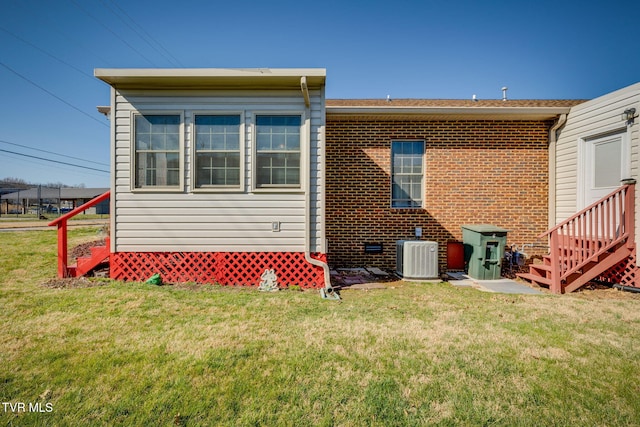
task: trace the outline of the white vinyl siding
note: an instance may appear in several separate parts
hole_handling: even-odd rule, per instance
[[[630,177],[639,180],[639,163],[640,135],[638,129],[640,125],[639,119],[635,119],[635,124],[627,127],[621,116],[625,109],[633,107],[640,112],[640,83],[622,89],[573,107],[567,117],[567,122],[560,132],[556,146],[556,224],[576,213],[579,209],[579,144],[583,141],[609,134],[617,134],[624,133],[629,140],[630,151],[627,155],[630,159]],[[640,200],[636,193],[636,214],[640,213]],[[636,218],[636,235],[640,229],[640,221]],[[640,186],[635,186],[638,192]]]
[[[310,247],[312,252],[325,252],[324,221],[324,90],[310,90],[311,104],[309,111],[305,109],[304,100],[299,90],[267,91],[179,91],[115,91],[114,137],[115,141],[114,159],[114,251],[184,251],[303,252],[305,248],[305,204],[306,180],[301,177],[302,186],[294,191],[273,189],[264,192],[254,191],[252,186],[255,170],[253,123],[256,114],[289,115],[295,114],[304,119],[301,153],[310,156],[311,192],[311,234]],[[144,111],[182,111],[184,131],[182,184],[179,192],[138,192],[131,189],[131,112]],[[241,148],[241,186],[232,192],[198,188],[195,170],[195,116],[200,115],[232,115],[229,111],[240,116]],[[273,233],[271,226],[276,221],[281,223],[281,231]],[[305,163],[301,158],[301,175],[307,174]]]

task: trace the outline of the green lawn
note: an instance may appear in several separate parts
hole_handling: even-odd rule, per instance
[[[375,291],[343,291],[341,302],[322,300],[316,292],[283,291],[276,293],[213,286],[183,287],[96,281],[91,286],[59,289],[41,285],[56,275],[56,231],[0,232],[0,403],[1,425],[228,425],[232,426],[283,425],[298,426],[513,425],[605,426],[640,425],[640,296],[608,291],[586,292],[573,295],[515,296],[455,288],[448,284],[407,283]],[[96,228],[70,231],[75,243],[98,238]],[[28,410],[11,412],[22,401]],[[37,402],[42,412],[28,412]]]

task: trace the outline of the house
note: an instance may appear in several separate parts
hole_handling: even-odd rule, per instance
[[[330,262],[341,265],[378,265],[391,270],[396,263],[395,240],[414,238],[415,227],[422,228],[422,238],[439,243],[439,271],[446,270],[447,242],[462,240],[462,224],[492,224],[508,229],[509,244],[520,245],[537,241],[538,235],[548,227],[548,151],[550,131],[558,119],[581,101],[565,100],[390,100],[327,100],[327,232]],[[382,253],[368,254],[363,251],[364,243],[379,242],[385,247]]]
[[[257,284],[265,269],[274,269],[280,285],[299,284],[305,287],[323,287],[327,276],[325,230],[324,143],[325,121],[324,103],[325,69],[263,69],[241,70],[215,69],[146,70],[134,69],[96,69],[94,75],[111,86],[112,207],[110,261],[111,276],[116,279],[143,280],[158,272],[168,281],[214,282],[228,284]]]
[[[551,243],[553,255],[557,255],[554,265],[559,265],[555,272],[558,276],[556,284],[558,292],[570,291],[582,285],[585,280],[596,277],[603,280],[632,287],[639,287],[635,240],[640,227],[637,189],[635,185],[639,174],[640,134],[638,130],[638,113],[640,109],[640,82],[572,107],[566,116],[561,116],[557,130],[557,137],[552,138],[549,150],[550,159],[549,178],[549,219],[554,231],[548,235],[551,242],[556,237],[556,244]],[[544,267],[532,268],[529,275],[524,275],[528,280],[545,285],[550,285],[551,271]]]
[[[325,69],[95,69],[95,76],[111,86],[111,106],[100,110],[110,115],[112,157],[110,262],[111,278],[126,280],[144,280],[158,272],[168,281],[212,282],[235,285],[257,285],[264,270],[274,269],[280,285],[297,284],[305,287],[330,288],[328,265],[396,267],[395,241],[414,238],[418,228],[422,239],[439,243],[439,271],[447,267],[447,242],[461,240],[461,224],[488,223],[508,229],[509,245],[548,244],[544,231],[579,211],[591,195],[572,201],[571,181],[570,172],[577,135],[585,141],[620,130],[626,132],[620,150],[625,159],[633,144],[637,164],[637,131],[633,124],[613,119],[639,99],[620,94],[608,97],[626,99],[613,105],[605,100],[453,100],[393,99],[365,100],[325,99]],[[544,273],[540,283],[562,292]],[[628,169],[631,177],[638,173],[634,162]],[[611,115],[606,126],[597,117]],[[619,151],[610,150],[607,159]]]
[[[16,190],[0,195],[0,213],[7,213],[11,212],[16,213],[41,213],[46,214],[64,212],[73,209],[102,194],[109,189],[105,188],[83,188],[61,187],[47,187],[39,186],[26,189]],[[96,205],[89,213],[98,214],[109,214],[109,206],[106,204]]]

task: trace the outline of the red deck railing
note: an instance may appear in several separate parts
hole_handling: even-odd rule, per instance
[[[541,238],[547,236],[549,240],[551,264],[551,292],[561,293],[561,284],[571,275],[576,273],[605,253],[614,249],[624,242],[631,248],[634,244],[635,226],[635,184],[629,184],[621,187],[597,202],[591,205],[539,236]]]
[[[68,270],[68,241],[67,237],[68,225],[68,220],[80,213],[110,198],[110,191],[107,192],[78,207],[66,214],[49,223],[49,226],[58,226],[58,277],[62,278],[69,277]]]

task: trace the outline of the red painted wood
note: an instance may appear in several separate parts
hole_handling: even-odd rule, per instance
[[[575,290],[591,279],[616,266],[635,253],[635,183],[623,186],[539,236],[548,238],[550,247],[549,265],[550,290],[556,294]],[[527,276],[542,277],[541,269],[532,268]],[[634,277],[634,284],[637,265],[631,268],[624,267],[625,271],[631,269],[630,275]]]
[[[48,226],[58,226],[58,277],[62,278],[78,276],[78,271],[77,267],[69,268],[68,261],[68,243],[67,238],[68,220],[78,214],[85,211],[87,209],[96,205],[101,202],[110,198],[110,191],[108,191],[103,194],[78,207],[66,214],[49,223]]]
[[[274,269],[280,286],[298,285],[302,288],[320,288],[324,286],[324,272],[322,268],[308,263],[302,253],[278,252],[131,252],[115,252],[110,255],[110,277],[115,280],[132,281],[144,281],[157,273],[162,276],[163,281],[180,283],[181,282],[209,283],[236,286],[258,286],[261,281],[260,277],[266,269]],[[326,254],[314,253],[312,257],[326,262]]]
[[[65,221],[58,224],[58,277],[62,278],[67,277],[67,263],[68,259],[67,250],[68,250],[67,245],[67,222]]]

